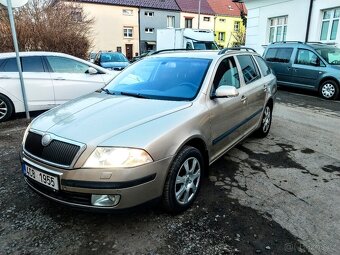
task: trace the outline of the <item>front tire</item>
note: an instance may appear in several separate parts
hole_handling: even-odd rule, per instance
[[[267,136],[270,130],[272,118],[272,109],[271,105],[267,104],[265,107],[261,120],[261,124],[260,126],[255,132],[256,137],[263,138]]]
[[[0,95],[0,122],[3,122],[10,118],[12,114],[14,109],[13,108],[11,101],[5,96],[1,94]]]
[[[203,157],[200,151],[196,148],[189,146],[185,146],[179,153],[175,158],[169,170],[167,178],[164,187],[162,200],[164,209],[171,213],[178,213],[186,210],[192,205],[196,198],[200,188],[201,184],[201,179],[203,175],[204,168]]]
[[[326,80],[328,81],[323,82],[320,87],[319,90],[319,95],[324,99],[332,100],[337,98],[339,93],[339,88],[338,84],[334,81],[330,80]]]

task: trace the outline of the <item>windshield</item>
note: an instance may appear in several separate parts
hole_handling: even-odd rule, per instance
[[[193,100],[197,95],[204,79],[207,71],[210,64],[211,60],[207,59],[189,58],[180,58],[173,57],[169,58],[146,58],[134,64],[120,73],[111,83],[106,86],[110,93],[117,94],[134,94],[144,98],[158,99],[163,100],[186,101]]]
[[[102,53],[100,57],[100,62],[128,62],[128,61],[125,56],[119,53]]]
[[[193,42],[194,48],[194,49],[201,50],[216,50],[218,49],[215,43],[213,42]]]
[[[315,50],[324,58],[324,59],[328,64],[335,65],[340,65],[340,49],[335,47],[333,48],[320,48]]]

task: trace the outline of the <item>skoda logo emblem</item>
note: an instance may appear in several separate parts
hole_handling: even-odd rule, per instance
[[[52,140],[51,136],[49,134],[45,134],[42,138],[41,143],[43,146],[48,146]]]

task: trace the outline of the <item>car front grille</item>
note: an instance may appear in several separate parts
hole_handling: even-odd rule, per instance
[[[29,132],[26,139],[24,149],[29,153],[34,156],[50,163],[65,166],[70,166],[80,149],[80,146],[72,144],[57,140],[52,140],[47,146],[43,146],[41,141],[42,139],[42,135],[31,132]]]

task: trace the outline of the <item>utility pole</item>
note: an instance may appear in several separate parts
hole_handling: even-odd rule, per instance
[[[198,29],[200,29],[200,22],[201,8],[201,0],[199,0],[198,11]]]

